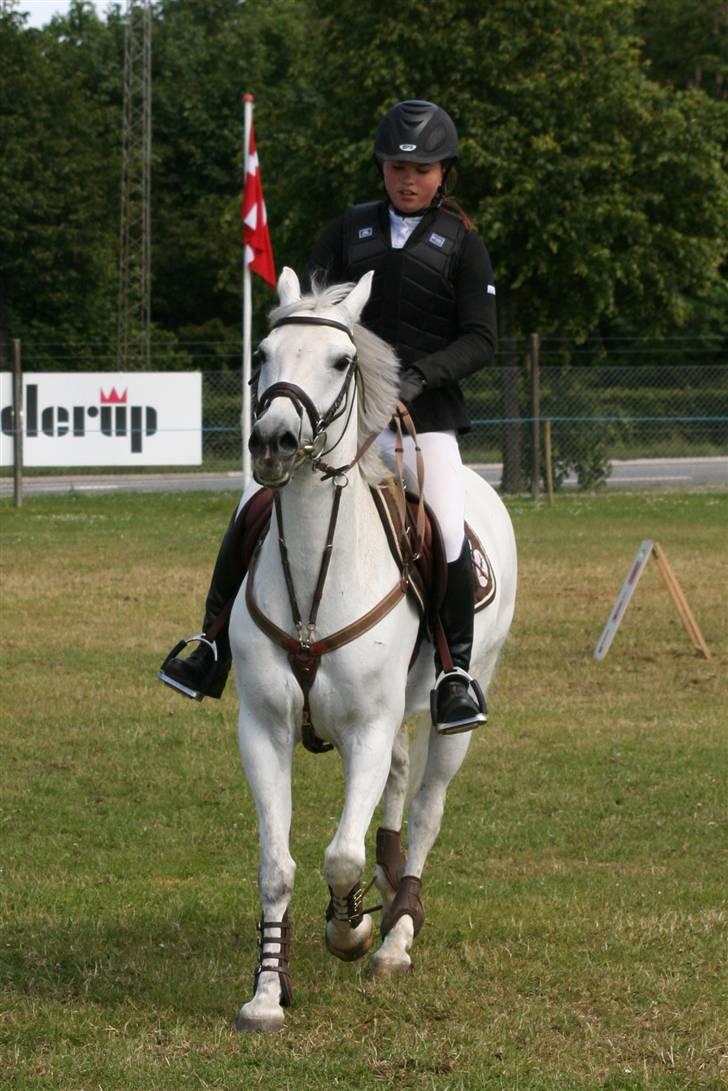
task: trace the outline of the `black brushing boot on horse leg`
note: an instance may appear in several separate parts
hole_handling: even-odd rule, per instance
[[[202,632],[177,644],[164,660],[158,676],[165,683],[189,698],[200,701],[205,697],[221,698],[231,665],[227,614],[220,622],[220,614],[231,605],[245,574],[240,555],[240,528],[234,515],[221,543],[207,597]],[[199,644],[189,656],[180,659],[179,654],[186,645],[195,641]]]
[[[446,648],[441,651],[436,641],[435,658],[437,681],[431,695],[432,721],[439,734],[452,734],[471,730],[487,722],[487,709],[480,685],[468,674],[472,650],[474,622],[474,593],[470,545],[466,538],[459,558],[447,565],[448,582],[445,597],[440,609],[439,617],[453,666],[443,664]],[[473,689],[475,700],[469,691]]]

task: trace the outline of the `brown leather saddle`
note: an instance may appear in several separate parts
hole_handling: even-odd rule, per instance
[[[419,500],[415,494],[405,493],[406,507],[404,518],[397,496],[397,485],[392,481],[386,481],[371,489],[373,498],[382,522],[393,557],[400,568],[407,562],[410,566],[410,592],[424,618],[429,623],[437,614],[444,598],[447,584],[447,564],[443,540],[438,520],[430,508],[425,504],[425,524],[420,554],[413,558],[411,545]],[[476,613],[493,601],[496,593],[496,581],[492,565],[478,536],[466,521],[465,532],[471,548],[475,609]]]
[[[441,531],[435,515],[425,503],[425,525],[420,554],[413,553],[414,532],[418,499],[414,494],[406,493],[406,509],[402,508],[396,484],[390,480],[371,488],[372,497],[381,520],[392,555],[400,571],[407,567],[409,579],[409,592],[426,625],[430,628],[444,598],[447,582],[447,566]],[[272,489],[262,488],[250,500],[238,517],[242,571],[247,573],[253,553],[269,528],[274,496]],[[476,533],[466,522],[465,531],[471,546],[472,566],[476,613],[494,601],[497,589],[493,568],[485,550]]]

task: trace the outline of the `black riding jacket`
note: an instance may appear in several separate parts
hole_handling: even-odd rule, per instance
[[[391,247],[389,214],[386,201],[354,206],[328,225],[315,245],[306,272],[306,280],[327,284],[358,280],[365,272],[374,269],[372,293],[361,319],[366,326],[394,347],[404,368],[414,365],[425,378],[425,391],[410,405],[415,425],[419,432],[453,430],[464,433],[470,426],[459,380],[492,362],[496,343],[496,311],[492,269],[487,250],[476,232],[467,230],[458,216],[443,209],[429,208],[401,250]]]

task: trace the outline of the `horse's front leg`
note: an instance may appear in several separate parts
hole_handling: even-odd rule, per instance
[[[284,1008],[293,1001],[289,966],[290,926],[288,908],[292,895],[296,866],[289,849],[292,804],[291,797],[291,771],[295,732],[284,727],[271,732],[241,706],[239,733],[240,750],[246,774],[255,802],[258,818],[260,850],[259,885],[261,908],[258,961],[254,977],[254,996],[241,1007],[236,1025],[239,1030],[279,1030],[284,1024]]]
[[[363,957],[371,947],[373,939],[373,923],[371,917],[362,911],[363,890],[361,880],[365,862],[365,837],[375,809],[385,787],[390,767],[394,729],[391,723],[382,722],[348,730],[340,748],[345,777],[345,796],[341,818],[335,835],[325,851],[324,875],[329,887],[331,898],[327,912],[326,943],[329,950],[339,958],[349,961]]]

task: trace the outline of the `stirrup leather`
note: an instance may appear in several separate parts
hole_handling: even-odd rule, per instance
[[[454,734],[470,730],[488,722],[486,701],[479,683],[468,672],[461,668],[453,666],[451,670],[441,672],[436,680],[435,686],[430,694],[431,721],[438,733],[443,735]],[[477,707],[477,712],[462,719],[448,722],[441,722],[438,713],[438,693],[440,685],[448,680],[459,676],[466,681],[468,690],[472,689]]]
[[[216,641],[210,641],[203,632],[182,640],[172,648],[164,660],[157,676],[161,681],[192,699],[200,702],[205,695],[218,663],[218,651]],[[208,675],[205,680],[205,685],[197,689],[193,689],[167,673],[166,669],[171,661],[178,657],[180,652],[192,642],[197,642],[208,646],[213,651],[213,662]]]

